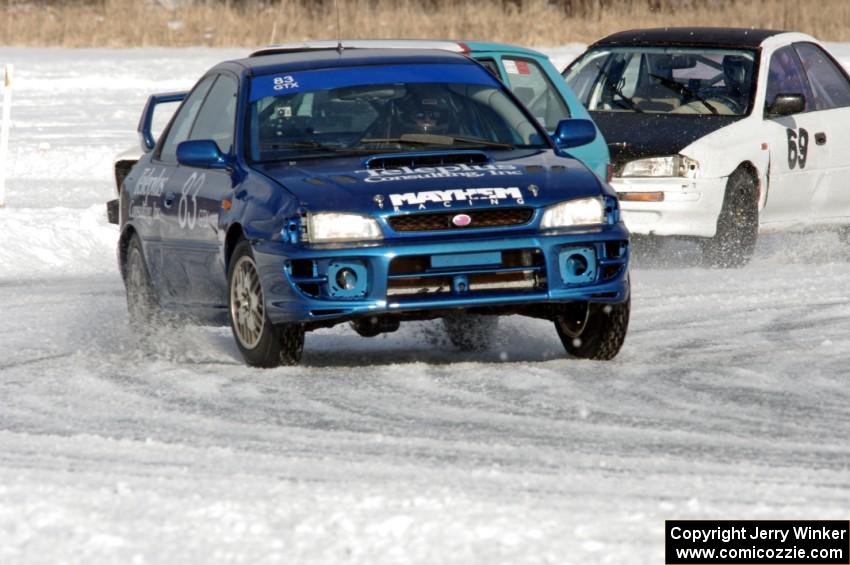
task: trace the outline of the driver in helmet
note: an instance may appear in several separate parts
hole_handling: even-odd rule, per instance
[[[729,96],[737,103],[739,108],[745,108],[748,104],[750,95],[752,78],[753,62],[750,58],[744,56],[734,55],[727,55],[722,62],[724,77],[724,82]]]
[[[406,100],[400,102],[398,114],[398,122],[402,134],[424,134],[445,135],[451,132],[453,114],[448,92],[437,89],[425,87],[411,90]]]

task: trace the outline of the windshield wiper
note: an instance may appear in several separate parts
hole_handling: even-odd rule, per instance
[[[700,102],[713,114],[717,116],[718,112],[714,107],[710,105],[708,101],[685,85],[674,80],[653,73],[649,73],[649,76],[659,81],[662,85],[678,94]]]
[[[507,143],[495,142],[487,140],[481,138],[471,137],[456,136],[453,137],[454,141],[459,142],[485,146],[486,147],[509,150],[516,148],[512,145]]]
[[[278,142],[262,143],[260,145],[260,149],[264,150],[287,149],[308,149],[335,152],[344,148],[340,147],[334,147],[325,145],[313,140],[303,140],[299,141],[282,143]]]
[[[463,143],[479,145],[499,149],[512,149],[515,147],[510,144],[490,141],[485,139],[469,137],[431,134],[403,134],[397,138],[373,138],[360,140],[359,144],[400,143],[407,143],[417,145],[440,145],[451,146],[458,142]]]
[[[639,113],[644,113],[633,100],[633,99],[624,94],[621,87],[611,79],[609,75],[603,70],[599,63],[594,63],[598,70],[605,80],[606,83],[613,93],[619,96],[624,103],[632,110]]]

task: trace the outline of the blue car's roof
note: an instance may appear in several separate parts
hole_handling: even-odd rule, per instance
[[[439,50],[361,49],[344,50],[340,53],[336,49],[316,50],[264,55],[245,58],[222,63],[222,65],[237,65],[246,69],[250,75],[262,75],[277,72],[282,69],[295,70],[380,65],[429,64],[476,64],[464,56],[450,52]]]
[[[260,49],[252,53],[251,57],[264,57],[272,54],[302,52],[333,49],[341,42],[345,49],[396,49],[431,50],[435,49],[464,54],[474,54],[493,52],[516,54],[538,58],[546,56],[541,53],[528,48],[510,44],[470,40],[438,40],[416,39],[345,39],[343,40],[312,40],[271,45]]]

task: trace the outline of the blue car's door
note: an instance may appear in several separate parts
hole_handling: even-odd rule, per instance
[[[162,162],[169,163],[170,174],[163,193],[163,211],[161,257],[161,275],[166,297],[178,304],[193,308],[225,305],[225,279],[219,251],[218,220],[222,200],[232,189],[231,171],[190,167],[177,162],[177,148],[183,141],[205,139],[214,140],[223,154],[232,153],[237,97],[237,80],[229,74],[211,75],[211,85],[189,125],[175,123],[173,136],[169,132],[160,155]]]
[[[151,184],[149,203],[153,208],[154,221],[150,222],[151,227],[143,237],[145,244],[145,253],[150,274],[162,301],[171,302],[173,298],[168,280],[165,250],[169,232],[167,214],[173,203],[167,196],[177,174],[176,147],[179,141],[186,138],[215,77],[204,77],[195,86],[176,113],[151,157],[149,164],[141,173],[141,188]],[[139,190],[139,183],[135,192],[144,192]]]

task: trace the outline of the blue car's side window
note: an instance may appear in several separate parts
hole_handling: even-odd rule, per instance
[[[206,98],[196,120],[188,139],[195,140],[210,139],[216,142],[223,153],[230,153],[233,144],[237,99],[237,80],[225,74],[219,76]]]
[[[170,163],[176,163],[176,151],[179,143],[188,139],[189,133],[203,101],[216,77],[208,76],[201,81],[190,94],[176,115],[168,131],[159,155],[159,160]]]

